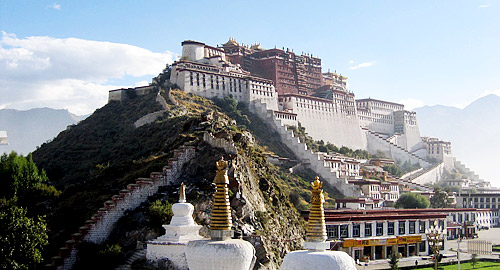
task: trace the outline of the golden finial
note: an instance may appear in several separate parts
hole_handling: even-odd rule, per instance
[[[325,221],[324,214],[324,207],[323,209],[324,197],[322,187],[323,183],[319,179],[317,176],[311,184],[312,189],[311,198],[311,208],[309,216],[307,229],[306,234],[307,241],[312,242],[324,242],[327,238]]]
[[[231,210],[229,202],[228,188],[229,180],[227,175],[227,171],[228,163],[222,158],[216,162],[217,172],[213,182],[216,184],[216,189],[213,209],[211,217],[210,226],[212,238],[214,240],[223,240],[229,238],[232,234],[231,228],[232,224]]]
[[[186,202],[185,187],[184,183],[182,182],[180,186],[179,197],[179,201],[180,203],[184,203]]]

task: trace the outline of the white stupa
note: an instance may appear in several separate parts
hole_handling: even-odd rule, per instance
[[[202,226],[195,224],[192,216],[194,208],[193,204],[187,203],[186,204],[184,183],[181,183],[180,192],[180,197],[179,202],[172,205],[173,216],[169,225],[163,225],[166,231],[165,235],[159,237],[153,240],[147,242],[147,260],[156,261],[162,259],[167,259],[173,263],[177,269],[188,269],[185,253],[185,248],[189,241],[204,239],[198,234]]]
[[[317,176],[312,185],[311,208],[309,217],[306,237],[306,241],[304,245],[307,250],[294,251],[287,254],[284,259],[282,265],[282,270],[303,270],[301,269],[314,270],[326,269],[333,270],[356,270],[355,260],[346,253],[341,251],[329,251],[330,245],[326,240],[327,239],[323,205],[324,199],[322,191],[322,184]]]
[[[189,242],[186,248],[186,257],[188,264],[190,270],[247,270],[252,269],[255,262],[255,250],[251,243],[240,239],[231,239],[233,235],[232,226],[231,209],[229,203],[228,189],[227,186],[229,182],[227,174],[227,162],[222,159],[216,163],[218,171],[214,180],[216,187],[215,198],[211,218],[210,229],[211,239],[192,241]]]

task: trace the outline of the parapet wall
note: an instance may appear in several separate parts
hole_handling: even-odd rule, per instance
[[[212,146],[212,147],[225,149],[224,150],[228,153],[237,154],[237,149],[234,143],[228,141],[222,138],[215,138],[211,133],[205,132],[203,138],[203,140]]]
[[[307,146],[305,143],[300,142],[299,138],[294,136],[293,131],[287,129],[280,119],[275,118],[275,116],[272,110],[268,110],[266,104],[257,101],[250,104],[250,111],[254,112],[278,132],[281,139],[295,155],[299,159],[305,164],[307,165],[320,176],[322,180],[338,190],[346,197],[359,197],[363,194],[357,187],[348,183],[347,179],[343,178],[337,178],[332,168],[326,167],[322,154],[313,153]]]
[[[392,143],[376,133],[368,129],[364,128],[365,133],[367,138],[368,146],[367,148],[370,154],[376,154],[379,150],[385,154],[389,157],[400,162],[408,161],[413,164],[417,163],[424,168],[428,168],[432,166],[430,163],[415,155],[409,152],[405,149],[397,145]]]
[[[119,194],[113,195],[90,219],[85,222],[85,225],[80,227],[78,232],[74,233],[71,240],[66,241],[65,247],[60,248],[58,256],[52,257],[52,263],[46,265],[46,269],[53,269],[62,270],[71,269],[76,261],[78,254],[78,244],[84,241],[99,244],[103,243],[107,239],[115,224],[126,212],[134,209],[147,200],[148,197],[157,193],[160,186],[175,184],[180,175],[183,165],[195,156],[195,146],[182,146],[174,150],[174,156],[168,160],[168,164],[164,167],[162,172],[151,172],[149,178],[138,178],[135,183],[128,184],[126,188],[120,191]]]
[[[445,164],[446,163],[442,162],[438,164],[423,171],[415,176],[410,176],[407,180],[411,181],[415,183],[423,185],[426,184],[433,184],[441,180],[445,171]]]

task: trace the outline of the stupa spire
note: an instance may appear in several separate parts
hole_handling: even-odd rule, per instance
[[[179,195],[179,203],[184,203],[186,202],[185,187],[184,183],[182,182],[180,186]]]
[[[228,162],[222,158],[216,162],[217,171],[214,180],[215,185],[216,183],[216,189],[213,209],[212,212],[210,224],[211,236],[213,240],[223,240],[232,237],[232,230],[231,232],[232,223],[231,210],[229,201],[228,188],[229,181],[227,173]]]
[[[324,213],[324,209],[323,204],[325,200],[324,199],[323,191],[322,187],[323,183],[320,181],[317,175],[315,179],[311,184],[312,189],[311,192],[311,208],[309,216],[307,229],[306,234],[306,241],[311,242],[324,242],[327,238],[326,227]]]

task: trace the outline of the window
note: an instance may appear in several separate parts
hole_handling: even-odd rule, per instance
[[[404,235],[406,232],[405,227],[405,223],[407,222],[401,221],[399,223],[399,235]]]
[[[383,227],[384,223],[377,223],[376,226],[376,235],[379,236],[383,235]]]
[[[371,236],[372,234],[372,223],[365,223],[365,237],[367,236]]]
[[[426,241],[422,241],[419,246],[419,252],[423,252],[421,253],[425,252],[426,246]]]
[[[425,223],[427,222],[423,221],[419,221],[419,233],[425,233]]]
[[[331,226],[327,226],[327,235],[328,239],[338,239],[338,225],[335,225]]]
[[[409,224],[409,234],[415,234],[415,221],[410,221]]]
[[[353,237],[359,237],[360,235],[360,224],[353,224]]]
[[[346,238],[350,237],[348,235],[348,225],[341,225],[340,228],[340,238]]]

